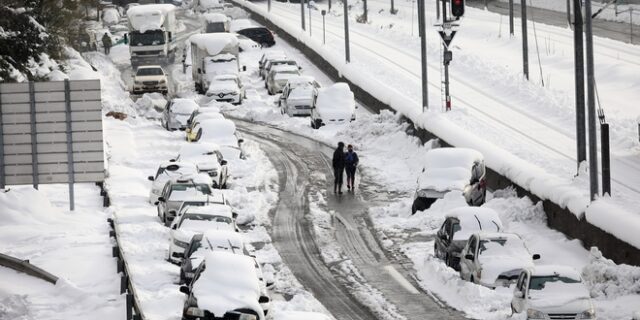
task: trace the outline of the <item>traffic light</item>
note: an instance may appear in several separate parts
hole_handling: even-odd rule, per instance
[[[464,0],[451,0],[451,11],[452,15],[458,18],[459,18],[464,15]]]

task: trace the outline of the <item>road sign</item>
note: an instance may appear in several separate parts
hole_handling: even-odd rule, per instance
[[[453,39],[456,33],[456,31],[452,31],[448,32],[444,31],[438,31],[446,47],[448,47],[451,42]]]

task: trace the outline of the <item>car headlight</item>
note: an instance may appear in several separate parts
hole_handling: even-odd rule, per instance
[[[190,244],[188,242],[184,242],[177,239],[174,239],[173,243],[177,246],[183,248],[188,248],[186,247]]]
[[[162,79],[158,82],[161,84],[165,84],[166,82],[166,80],[164,79]]]
[[[204,315],[205,315],[203,310],[196,307],[188,307],[186,311],[186,315],[197,317],[204,317]]]
[[[242,320],[257,320],[257,317],[255,315],[247,314],[240,314],[239,318],[237,319]]]
[[[594,319],[596,318],[595,311],[593,308],[591,308],[578,314],[576,319]]]
[[[546,314],[538,310],[532,309],[527,309],[527,319],[544,319],[546,318]]]
[[[134,84],[139,85],[143,84],[141,83],[143,82],[135,80],[134,83]]]

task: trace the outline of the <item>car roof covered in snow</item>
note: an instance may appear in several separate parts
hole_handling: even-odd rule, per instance
[[[479,231],[494,232],[500,231],[503,227],[500,219],[497,213],[492,209],[481,207],[459,207],[448,212],[445,216],[448,218],[456,218],[459,222],[460,226],[460,230],[454,234],[454,241],[466,241],[474,233]]]
[[[207,184],[211,185],[212,181],[209,175],[204,173],[198,173],[196,174],[185,174],[170,180],[170,183],[174,184],[185,183]]]
[[[303,84],[312,84],[315,82],[315,78],[311,76],[299,75],[297,76],[291,77],[288,81],[288,83],[292,86]]]
[[[170,112],[174,113],[183,114],[191,114],[191,113],[199,108],[198,104],[193,100],[191,99],[180,98],[176,98],[171,101],[172,103]]]
[[[149,4],[130,7],[127,11],[127,16],[129,23],[134,29],[144,33],[148,30],[160,29],[164,22],[166,13],[177,10],[177,7],[171,4]]]
[[[461,190],[470,183],[472,172],[473,163],[483,161],[483,157],[481,153],[473,149],[461,148],[436,148],[428,151],[425,160],[425,170],[418,177],[418,188],[421,190],[433,190],[441,192],[453,190]]]
[[[169,161],[164,161],[166,162],[162,162],[159,166],[161,168],[166,168],[170,166],[175,166],[179,168],[178,170],[183,170],[183,169],[187,170],[196,169],[198,168],[193,164],[188,162],[181,162],[173,161],[175,162]]]
[[[349,110],[351,113],[355,108],[355,100],[353,92],[350,89],[348,84],[339,82],[325,88],[320,89],[316,103],[317,108],[326,110],[327,109]]]
[[[212,23],[219,22],[226,22],[230,20],[229,17],[224,14],[220,13],[205,13],[203,16],[206,22]]]
[[[214,314],[222,316],[227,312],[239,309],[250,309],[257,313],[260,319],[264,319],[264,314],[258,302],[260,294],[260,287],[254,259],[248,256],[235,254],[225,251],[211,251],[205,253],[204,257],[206,268],[201,273],[199,278],[193,283],[193,291],[194,295],[198,300],[198,307]]]
[[[236,127],[232,120],[224,119],[206,119],[200,122],[200,126],[202,129],[202,134],[201,138],[205,142],[211,141],[216,143],[220,145],[237,145],[237,139],[235,136]]]
[[[232,210],[230,206],[222,204],[208,204],[204,206],[192,206],[188,208],[184,211],[184,214],[199,214],[217,216],[222,216],[232,218]]]
[[[195,34],[189,37],[189,41],[196,46],[201,49],[206,50],[208,56],[212,56],[220,54],[225,48],[236,48],[238,45],[238,41],[237,37],[233,34],[227,33],[206,33],[204,34]]]

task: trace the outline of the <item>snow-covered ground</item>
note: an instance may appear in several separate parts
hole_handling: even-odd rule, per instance
[[[418,38],[412,35],[412,11],[410,1],[398,1],[399,15],[389,15],[386,1],[369,3],[369,24],[359,24],[354,21],[361,11],[358,3],[353,4],[350,15],[351,63],[344,64],[344,50],[342,12],[339,1],[326,17],[327,45],[322,44],[322,21],[318,10],[312,10],[313,38],[299,28],[299,7],[293,4],[272,3],[271,13],[267,13],[265,3],[236,2],[262,14],[320,54],[345,76],[382,101],[388,103],[416,123],[455,145],[475,148],[483,153],[490,167],[543,199],[548,199],[568,209],[581,219],[589,206],[588,177],[585,165],[576,178],[573,90],[573,61],[572,36],[570,30],[537,24],[530,29],[530,57],[531,81],[523,81],[521,73],[520,34],[510,39],[506,33],[506,22],[498,15],[487,11],[469,8],[453,43],[454,59],[450,69],[453,111],[440,113],[440,40],[432,25],[437,22],[430,13],[427,24],[431,112],[422,113],[420,106],[420,59]],[[611,126],[613,198],[604,197],[600,200],[616,208],[614,217],[599,219],[603,211],[585,215],[588,221],[636,246],[640,246],[638,239],[630,235],[639,223],[640,168],[637,164],[640,153],[636,120],[640,112],[634,103],[639,97],[640,51],[638,47],[605,39],[595,38],[596,76],[599,98]],[[535,34],[540,54],[540,72],[535,49]],[[435,4],[427,1],[427,9]]]

